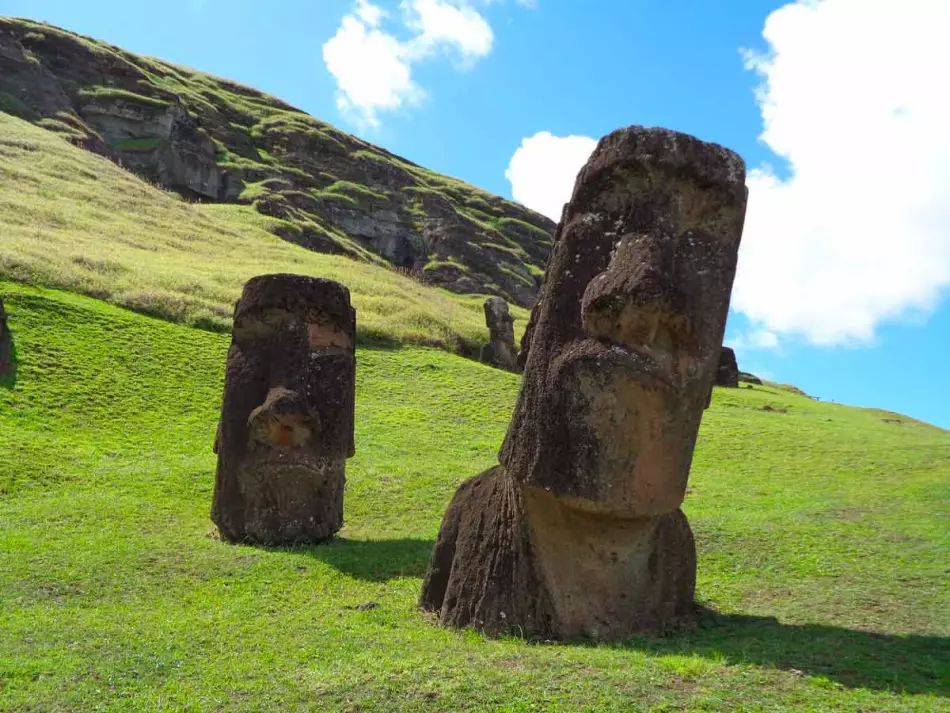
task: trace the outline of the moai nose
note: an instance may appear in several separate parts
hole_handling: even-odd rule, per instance
[[[316,427],[316,417],[311,412],[302,396],[297,392],[281,387],[277,387],[270,390],[263,404],[252,411],[248,420],[250,438],[256,442],[275,447],[296,447],[306,445],[312,440]]]
[[[672,350],[682,341],[685,325],[683,297],[676,285],[668,247],[651,236],[633,235],[621,240],[607,269],[589,283],[582,301],[583,326],[587,333],[632,345]]]

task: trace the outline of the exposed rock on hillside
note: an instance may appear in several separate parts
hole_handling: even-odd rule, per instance
[[[0,17],[0,110],[29,120],[191,199],[249,203],[265,214],[281,219],[280,236],[319,252],[340,253],[367,260],[385,260],[427,282],[458,292],[496,294],[523,306],[532,305],[552,242],[554,223],[528,209],[448,177],[439,175],[340,131],[279,100],[252,89],[154,59],[137,56],[107,44],[44,24]]]

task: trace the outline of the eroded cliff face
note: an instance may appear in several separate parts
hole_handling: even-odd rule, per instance
[[[319,252],[342,253],[359,259],[389,262],[421,279],[457,292],[496,294],[523,306],[532,305],[552,243],[554,223],[528,209],[451,178],[430,171],[332,127],[275,98],[231,82],[127,52],[107,44],[40,23],[0,17],[0,110],[29,120],[89,150],[100,153],[149,180],[195,200],[249,203],[261,212],[279,219],[279,236]]]

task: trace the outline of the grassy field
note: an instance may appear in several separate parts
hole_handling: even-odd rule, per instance
[[[57,135],[0,112],[0,277],[62,288],[103,299],[134,310],[209,329],[228,330],[233,306],[245,281],[253,275],[271,272],[293,272],[336,279],[349,285],[358,314],[362,341],[426,344],[469,352],[488,339],[482,308],[484,296],[459,295],[420,284],[382,265],[315,253],[285,241],[267,231],[281,221],[261,215],[248,206],[189,204],[144,182],[105,159],[72,146]],[[512,305],[517,331],[523,330],[528,312]]]
[[[516,377],[429,347],[363,348],[358,353],[357,456],[349,462],[345,528],[336,542],[320,548],[274,549],[227,545],[215,538],[208,518],[214,466],[212,451],[228,336],[143,316],[85,297],[5,281],[0,288],[9,313],[19,362],[15,375],[0,385],[0,711],[950,711],[950,599],[947,588],[950,545],[950,433],[891,414],[822,403],[772,386],[717,391],[704,420],[686,506],[700,549],[698,597],[708,610],[696,632],[666,639],[635,639],[621,645],[535,644],[437,628],[414,607],[424,567],[446,503],[460,480],[493,463],[519,385]]]

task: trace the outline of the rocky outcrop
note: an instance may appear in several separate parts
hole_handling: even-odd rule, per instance
[[[716,385],[731,388],[737,388],[739,381],[739,372],[735,353],[732,348],[723,346],[721,349],[715,383]]]
[[[0,17],[0,110],[18,115],[112,159],[148,179],[192,199],[247,203],[281,221],[273,227],[277,235],[315,251],[345,254],[358,259],[387,262],[422,281],[462,293],[495,294],[524,307],[533,304],[552,243],[553,223],[532,211],[451,178],[430,171],[343,132],[261,92],[197,72],[126,52],[116,47],[41,23]]]
[[[702,412],[716,376],[746,205],[745,172],[741,158],[727,150],[669,130],[630,127],[603,138],[580,174],[558,230],[554,250],[521,348],[527,359],[522,390],[496,467],[462,484],[444,516],[419,602],[447,625],[544,638],[623,639],[635,634],[664,632],[692,621],[697,555],[690,527],[681,509]]]
[[[208,132],[200,128],[198,120],[179,105],[147,100],[143,96],[102,93],[81,99],[78,110],[83,119],[113,150],[122,165],[159,184],[188,196],[214,200],[225,199],[222,170],[217,167],[214,144]]]
[[[758,377],[753,374],[746,372],[739,371],[738,376],[738,381],[749,384],[758,385],[762,385],[762,380]]]
[[[215,445],[218,461],[211,516],[224,539],[269,544],[324,541],[342,527],[346,459],[354,454],[355,358],[355,317],[347,288],[333,281],[283,274],[255,277],[246,284],[235,309],[232,342],[227,361],[221,416]]]
[[[511,371],[518,371],[517,356],[517,349],[515,345],[513,323],[507,303],[501,297],[489,297],[483,305],[486,319],[486,324],[489,330],[489,341],[481,350],[480,361],[500,369]]]

